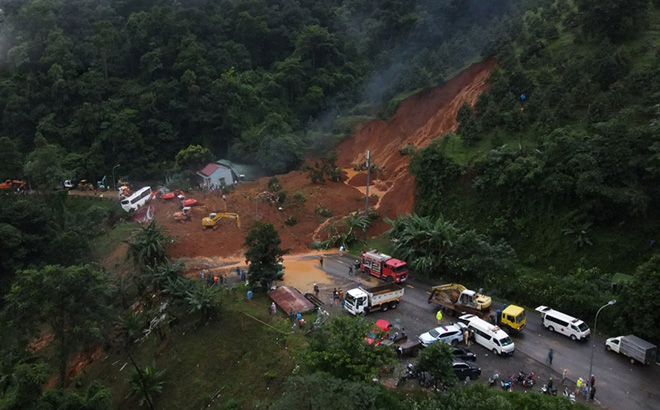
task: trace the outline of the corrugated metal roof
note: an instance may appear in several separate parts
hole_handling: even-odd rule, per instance
[[[198,173],[208,177],[212,175],[217,169],[222,168],[228,169],[227,167],[214,163],[209,163]]]
[[[265,169],[257,165],[240,164],[230,161],[226,159],[217,160],[216,163],[229,168],[239,177],[244,174],[246,181],[253,181],[271,174]]]
[[[281,286],[276,289],[269,291],[268,296],[275,302],[278,307],[288,314],[292,311],[299,313],[305,313],[315,309],[315,305],[305,298],[303,294],[293,287],[285,286]]]

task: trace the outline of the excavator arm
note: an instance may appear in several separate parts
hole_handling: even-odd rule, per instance
[[[215,227],[218,222],[223,218],[235,219],[239,228],[240,228],[240,216],[236,213],[228,213],[218,213],[212,214],[208,217],[204,218],[202,221],[203,226],[208,227]]]

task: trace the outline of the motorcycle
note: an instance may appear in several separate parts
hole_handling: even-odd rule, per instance
[[[544,384],[540,389],[543,394],[547,394],[549,395],[556,396],[557,394],[558,389],[555,387],[548,387],[548,385]]]
[[[519,371],[518,375],[516,376],[512,376],[513,379],[517,382],[523,385],[523,387],[530,388],[534,386],[535,382],[535,376],[534,372],[530,372],[529,374],[525,374],[523,371]]]
[[[416,379],[419,375],[417,371],[415,369],[413,364],[412,363],[408,363],[406,367],[406,369],[404,373],[400,378],[397,384],[397,386],[403,384],[406,380],[411,379]]]
[[[508,392],[512,392],[513,390],[513,381],[511,380],[505,382],[502,379],[501,384],[502,389],[508,391]]]
[[[571,392],[568,388],[565,388],[563,395],[569,399],[571,403],[575,403],[576,401],[575,394]]]
[[[489,388],[494,386],[499,378],[499,373],[494,373],[488,380],[488,386]]]

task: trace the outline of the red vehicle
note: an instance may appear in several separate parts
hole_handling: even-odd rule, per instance
[[[387,321],[379,318],[371,331],[367,335],[364,340],[370,345],[375,342],[376,346],[380,346],[382,341],[389,337],[389,332],[392,327],[392,325]]]
[[[368,251],[364,250],[362,254],[362,258],[360,264],[361,271],[385,280],[389,282],[393,282],[400,283],[405,281],[408,276],[408,270],[406,262],[397,259],[385,254],[379,252],[375,250]]]

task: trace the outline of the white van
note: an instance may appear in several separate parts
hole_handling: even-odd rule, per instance
[[[543,326],[547,328],[548,330],[557,332],[571,338],[573,340],[586,340],[590,335],[590,329],[583,321],[550,308],[546,306],[538,306],[535,310],[541,313]]]
[[[138,209],[149,201],[152,193],[151,186],[146,187],[142,188],[129,197],[121,200],[121,205],[123,209],[127,212],[134,211]]]
[[[459,317],[460,322],[467,324],[469,331],[474,336],[474,341],[495,354],[504,355],[513,355],[515,348],[515,344],[507,333],[496,326],[472,314],[467,314]]]

